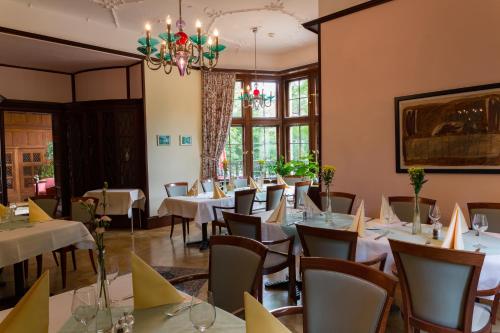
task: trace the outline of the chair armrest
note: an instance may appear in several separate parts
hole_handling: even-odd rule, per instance
[[[234,211],[235,207],[228,207],[216,206],[212,206],[213,214],[213,218],[214,220],[212,221],[216,221],[218,220],[217,215],[217,209],[224,210],[229,210],[233,209]]]
[[[203,279],[207,279],[209,278],[209,274],[207,273],[197,273],[199,274],[195,274],[183,276],[171,279],[171,280],[168,281],[173,285],[174,285],[191,281]]]
[[[262,241],[261,243],[267,246],[270,245],[274,245],[283,243],[288,242],[293,242],[294,240],[294,236],[290,236],[290,237],[278,240],[270,241]]]
[[[278,318],[284,316],[302,314],[303,312],[303,307],[301,306],[288,306],[284,307],[278,308],[269,312],[275,317]]]
[[[478,290],[476,296],[481,297],[492,296],[496,296],[500,294],[500,284],[496,287],[491,289],[483,290]]]
[[[384,253],[372,259],[365,261],[361,262],[357,262],[359,263],[367,266],[371,266],[376,264],[379,263],[379,269],[380,271],[384,271],[384,269],[387,257],[387,253]]]

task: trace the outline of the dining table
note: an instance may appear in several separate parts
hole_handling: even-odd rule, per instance
[[[387,274],[393,274],[392,270],[394,259],[390,246],[389,239],[396,240],[429,246],[440,247],[446,234],[447,227],[443,227],[440,239],[433,239],[432,225],[422,224],[422,233],[416,235],[412,234],[412,224],[407,222],[400,222],[388,224],[381,223],[380,219],[366,217],[365,222],[365,233],[363,237],[358,237],[356,253],[356,261],[365,261],[387,252],[387,258],[384,270]],[[310,214],[305,217],[302,211],[295,209],[287,209],[286,219],[281,223],[268,223],[267,220],[273,211],[262,212],[257,215],[261,217],[262,225],[262,240],[278,240],[295,234],[294,255],[301,255],[302,249],[296,227],[297,224],[303,224],[314,227],[326,229],[348,230],[353,221],[354,215],[334,213],[330,219],[323,213]],[[500,233],[482,232],[477,237],[475,231],[470,230],[463,234],[465,251],[479,251],[486,254],[479,281],[478,290],[484,290],[495,288],[500,284]],[[482,245],[478,250],[477,243]]]
[[[189,244],[200,244],[200,250],[208,249],[208,224],[215,219],[222,219],[221,209],[218,213],[221,214],[214,218],[212,207],[216,206],[223,207],[234,207],[235,201],[235,191],[250,189],[247,187],[243,187],[226,193],[226,197],[217,199],[213,199],[213,192],[207,192],[201,193],[196,196],[178,196],[165,198],[158,209],[158,216],[160,217],[169,215],[176,216],[191,220],[202,229],[202,237],[201,241],[195,242]],[[256,193],[256,200],[265,201],[267,193],[267,187],[274,184],[266,184],[260,191]],[[295,190],[295,186],[288,186],[285,190],[285,196],[289,197],[294,195]],[[253,209],[258,209],[266,205],[255,203]]]
[[[133,310],[132,279],[132,275],[129,273],[118,277],[110,284],[109,288],[111,300],[113,323],[117,322],[124,312],[133,314],[134,318],[133,333],[165,332],[174,333],[195,332],[189,318],[189,310],[181,311],[175,316],[170,318],[165,315],[166,312],[171,312],[176,307],[181,307],[177,304],[173,305],[165,305],[147,309]],[[48,333],[85,333],[87,332],[83,325],[75,320],[72,316],[71,309],[72,299],[74,291],[71,290],[51,297],[49,299],[49,328]],[[245,333],[245,322],[241,319],[221,309],[216,308],[216,317],[215,322],[210,331],[214,332],[229,333]],[[0,322],[3,320],[12,309],[8,309],[0,312]],[[184,294],[186,303],[191,301],[191,297]],[[89,322],[89,329],[95,326],[95,322]]]
[[[11,218],[7,221],[0,223],[0,267],[14,265],[15,287],[15,294],[17,298],[24,294],[25,290],[24,272],[23,261],[27,259],[71,245],[75,245],[80,248],[89,249],[93,248],[95,244],[93,238],[84,224],[80,222],[65,220],[59,220],[55,219],[43,222],[30,223],[27,216],[17,216]]]

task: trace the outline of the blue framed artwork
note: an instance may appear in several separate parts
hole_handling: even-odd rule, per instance
[[[192,145],[192,136],[190,135],[180,135],[179,142],[180,145],[183,146],[188,146]]]
[[[171,142],[171,136],[169,135],[157,135],[157,146],[170,146]]]

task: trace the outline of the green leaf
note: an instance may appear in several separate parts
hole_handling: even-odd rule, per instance
[[[147,47],[145,46],[140,46],[136,49],[140,52],[145,55],[148,55],[147,51]],[[151,54],[158,51],[156,48],[152,47],[151,47],[149,55],[150,54]]]
[[[172,32],[170,35],[170,38],[168,38],[168,34],[165,32],[162,33],[157,36],[163,40],[169,42],[174,42],[178,40],[179,38],[179,36],[175,36]]]
[[[198,44],[198,36],[196,35],[191,35],[189,38],[193,43]],[[208,39],[206,35],[201,35],[201,45],[203,45],[207,42],[207,38]]]

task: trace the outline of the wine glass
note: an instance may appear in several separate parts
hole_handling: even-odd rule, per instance
[[[214,324],[216,317],[216,312],[214,303],[213,299],[213,295],[209,290],[207,293],[207,298],[206,302],[201,302],[194,296],[192,297],[190,309],[190,320],[194,328],[200,332],[204,332],[208,329]]]
[[[473,218],[472,226],[475,231],[476,231],[476,236],[480,237],[480,232],[485,232],[488,228],[488,222],[485,214],[475,214]],[[473,246],[478,249],[482,248],[486,248],[486,246],[484,246],[480,243],[480,239],[477,244]]]
[[[85,287],[75,290],[73,294],[71,309],[73,317],[85,327],[86,331],[88,331],[88,325],[90,321],[96,317],[98,308],[97,305],[97,300],[95,288],[94,286],[88,286],[90,287]]]
[[[433,205],[429,211],[429,218],[431,219],[432,223],[433,224],[434,224],[440,220],[441,214],[439,207],[436,203],[434,206]]]
[[[288,207],[293,207],[294,205],[294,201],[295,199],[293,195],[288,195],[287,197],[286,195],[287,204],[288,202]]]

